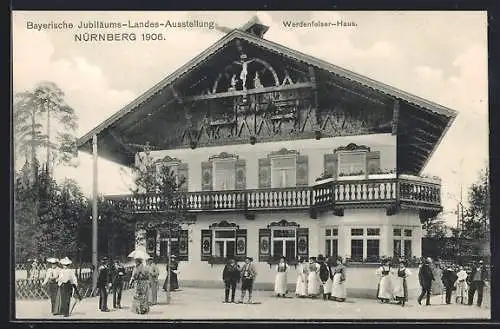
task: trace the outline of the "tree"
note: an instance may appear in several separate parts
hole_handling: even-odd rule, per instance
[[[489,171],[487,168],[481,171],[477,182],[471,185],[468,192],[468,198],[469,204],[464,213],[464,226],[462,232],[462,238],[464,238],[479,241],[489,240],[489,210],[490,206],[489,183]]]
[[[180,188],[185,182],[185,177],[178,177],[168,166],[162,165],[161,161],[156,161],[151,155],[150,150],[148,145],[146,145],[137,165],[133,170],[135,187],[131,189],[132,194],[137,197],[148,196],[153,196],[160,198],[159,207],[165,212],[152,212],[148,213],[147,218],[149,228],[168,230],[167,239],[168,246],[167,251],[167,259],[169,271],[167,271],[167,305],[171,300],[170,286],[171,250],[171,241],[172,235],[179,233],[180,225],[188,221],[183,194],[179,192]],[[141,214],[135,217],[140,220]]]
[[[76,155],[76,137],[74,134],[77,128],[77,117],[74,110],[64,101],[64,93],[54,82],[42,81],[36,85],[32,91],[27,91],[15,94],[14,111],[14,129],[16,145],[16,158],[18,159],[23,156],[29,159],[34,167],[37,160],[37,153],[43,149],[46,155],[46,161],[47,170],[51,173],[53,168],[56,164],[71,165],[76,165],[72,162]],[[52,119],[56,119],[56,124],[52,124]],[[45,127],[42,123],[45,116]],[[33,172],[36,172],[36,168],[33,168]],[[53,135],[55,132],[55,139]]]

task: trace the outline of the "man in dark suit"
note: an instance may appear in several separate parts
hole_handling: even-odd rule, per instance
[[[468,297],[468,305],[473,305],[473,300],[476,290],[478,294],[477,301],[477,306],[481,308],[483,297],[483,293],[484,287],[488,278],[487,270],[484,266],[482,259],[478,264],[474,264],[474,265],[468,279],[470,283]]]
[[[445,297],[446,304],[451,304],[451,297],[454,285],[458,277],[454,270],[449,265],[443,272],[442,281],[445,288],[446,294],[446,299]]]
[[[235,293],[236,287],[240,279],[241,275],[239,267],[234,259],[230,259],[228,263],[225,267],[223,271],[223,279],[225,286],[225,303],[229,303],[229,294],[231,290],[231,303],[235,303]]]
[[[426,306],[430,305],[430,299],[432,280],[433,282],[434,278],[430,265],[432,262],[432,258],[427,258],[425,262],[421,266],[419,270],[419,281],[422,291],[418,299],[418,303],[421,304],[422,299],[426,296]]]
[[[109,312],[107,304],[108,293],[108,289],[110,289],[112,284],[111,275],[111,270],[108,264],[108,260],[106,256],[101,259],[101,263],[98,269],[97,287],[99,290],[99,309],[103,312]]]
[[[320,265],[320,269],[319,276],[322,283],[323,289],[323,300],[330,300],[331,298],[331,289],[333,277],[332,270],[329,263],[326,260],[323,255],[319,255],[318,257],[318,261]]]
[[[122,293],[124,282],[125,269],[123,265],[118,259],[116,259],[113,266],[112,275],[113,302],[113,308],[121,308],[121,301]]]

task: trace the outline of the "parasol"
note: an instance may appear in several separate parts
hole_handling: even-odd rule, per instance
[[[151,258],[148,253],[142,250],[137,250],[137,249],[133,251],[128,255],[128,257],[136,259],[141,259],[146,260]]]

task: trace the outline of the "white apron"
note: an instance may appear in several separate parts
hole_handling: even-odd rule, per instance
[[[277,294],[286,294],[287,292],[287,271],[288,267],[286,264],[283,266],[278,265],[277,267],[277,271],[275,281],[274,292]]]
[[[296,290],[295,292],[297,296],[303,296],[301,297],[307,296],[308,292],[307,293],[308,283],[307,279],[308,277],[308,272],[307,268],[308,268],[306,264],[300,264],[298,267],[298,272],[296,286]]]
[[[318,273],[319,271],[319,265],[315,263],[316,264],[309,264],[308,285],[307,287],[308,295],[317,295],[319,294],[320,286],[320,282]]]

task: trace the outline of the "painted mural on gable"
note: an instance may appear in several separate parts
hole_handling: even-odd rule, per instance
[[[172,129],[163,130],[161,146],[165,148],[192,147],[241,143],[296,139],[365,134],[386,131],[392,119],[392,105],[371,103],[345,90],[337,90],[326,82],[323,74],[320,79],[316,74],[318,70],[306,64],[279,55],[236,42],[232,50],[221,51],[217,58],[195,70],[177,87],[180,94],[175,116],[180,119],[172,123]],[[178,117],[183,112],[183,118]]]

